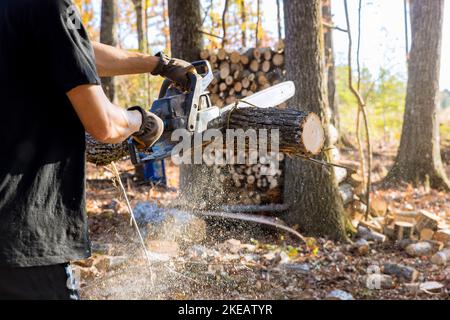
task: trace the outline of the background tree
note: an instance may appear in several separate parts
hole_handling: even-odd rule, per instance
[[[285,0],[284,5],[285,29],[285,59],[287,74],[287,79],[294,81],[296,86],[296,96],[290,101],[290,105],[298,109],[312,111],[320,115],[325,127],[326,135],[329,121],[327,113],[327,99],[324,78],[324,54],[322,26],[321,0],[307,0],[303,1]],[[285,203],[289,205],[290,209],[286,217],[288,222],[299,225],[302,230],[313,235],[324,235],[341,239],[345,237],[342,201],[339,194],[333,170],[299,159],[287,159],[285,173],[285,188],[284,193]],[[328,158],[324,153],[323,158]]]
[[[416,185],[428,183],[431,187],[450,190],[450,184],[443,168],[440,152],[439,129],[436,114],[439,96],[439,78],[442,32],[444,0],[421,0],[419,1],[411,1],[411,21],[412,45],[409,57],[408,68],[408,77],[406,103],[400,146],[394,165],[386,178],[388,182],[397,181],[406,181]]]
[[[133,0],[133,4],[135,9],[136,15],[136,24],[138,43],[138,48],[140,52],[147,52],[147,42],[145,30],[146,30],[145,25],[146,22],[145,19],[143,0]]]
[[[115,32],[115,0],[102,0],[101,13],[100,39],[100,42],[112,46],[116,46],[117,42]],[[107,78],[102,78],[102,86],[106,94],[111,101],[114,101],[115,95],[114,77],[109,77]]]
[[[199,32],[201,25],[200,5],[199,0],[188,0],[184,1],[170,0],[168,2],[169,19],[171,43],[171,52],[172,56],[189,61],[197,60],[203,45],[203,41],[201,32]],[[217,202],[210,200],[217,195],[215,186],[220,187],[220,182],[216,181],[212,181],[212,169],[204,165],[191,164],[193,165],[180,165],[180,198],[187,204],[194,206],[204,206]]]
[[[328,26],[324,31],[325,62],[325,71],[327,82],[328,103],[331,113],[331,123],[339,132],[340,128],[338,106],[336,84],[335,59],[334,55],[333,36],[333,30],[331,27],[333,24],[331,6],[331,0],[322,0],[322,11],[323,19]]]

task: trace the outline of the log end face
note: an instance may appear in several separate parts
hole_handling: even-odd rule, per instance
[[[316,114],[310,113],[307,118],[303,123],[302,128],[302,142],[306,150],[313,155],[318,154],[322,149],[324,144],[325,138],[324,130],[320,118]]]

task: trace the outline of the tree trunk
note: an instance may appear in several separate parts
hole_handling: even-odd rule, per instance
[[[242,22],[241,31],[241,38],[242,48],[246,48],[247,44],[247,36],[246,32],[247,26],[247,21],[245,1],[242,0],[241,3],[240,11],[241,15],[241,24]]]
[[[146,40],[145,29],[144,20],[145,22],[143,8],[144,8],[143,4],[143,0],[133,0],[133,4],[135,8],[136,16],[137,35],[138,37],[138,48],[140,52],[147,52],[146,47]]]
[[[330,28],[326,28],[324,34],[325,57],[326,75],[327,83],[328,101],[328,105],[330,109],[331,115],[331,123],[340,133],[340,125],[338,108],[337,93],[335,79],[335,62],[333,40],[333,30]],[[328,23],[329,25],[333,25],[331,7],[331,0],[322,0],[322,12],[324,21]]]
[[[101,15],[100,43],[109,45],[114,46],[116,45],[115,30],[114,26],[115,14],[115,4],[114,0],[102,0]],[[106,94],[110,101],[114,101],[115,96],[114,77],[109,77],[107,78],[102,78],[102,86]]]
[[[191,61],[198,59],[203,43],[202,35],[199,31],[201,27],[200,0],[190,0],[186,1],[168,0],[169,19],[171,42],[171,50],[172,56],[186,60]],[[212,169],[204,165],[182,165],[180,168],[180,198],[186,202],[194,206],[204,206],[212,201],[211,199],[215,198],[215,190],[212,186],[220,186],[220,181],[209,181],[208,177],[213,176]],[[211,183],[212,187],[206,187]]]
[[[193,61],[199,58],[199,53],[203,46],[203,42],[202,35],[200,31],[202,20],[201,22],[200,5],[199,0],[190,0],[184,1],[168,0],[169,21],[171,44],[171,52],[173,57],[189,61]]]
[[[440,152],[439,126],[436,115],[439,92],[439,78],[444,0],[416,0],[411,7],[412,43],[408,65],[408,77],[406,103],[401,140],[396,160],[386,179],[387,182],[405,181],[418,185],[428,184],[434,188],[450,190],[450,185],[442,164]]]
[[[302,1],[284,0],[285,31],[285,61],[287,73],[287,79],[294,80],[296,87],[296,94],[290,102],[290,106],[297,106],[297,109],[314,112],[320,116],[324,127],[326,139],[326,145],[328,145],[328,123],[326,89],[324,81],[324,54],[322,26],[321,0],[306,0]],[[306,233],[312,235],[327,236],[337,239],[345,239],[345,233],[343,213],[343,206],[334,174],[334,171],[300,159],[286,159],[284,201],[290,207],[286,218],[289,223],[298,225]],[[321,159],[329,159],[328,155],[321,155]]]

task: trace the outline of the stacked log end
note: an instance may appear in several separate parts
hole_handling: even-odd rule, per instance
[[[211,100],[213,105],[221,107],[230,104],[234,103],[237,99],[241,99],[251,95],[256,92],[276,84],[282,82],[284,77],[284,46],[279,44],[276,49],[268,48],[252,48],[241,52],[237,51],[226,51],[220,48],[218,51],[202,50],[200,54],[200,59],[209,61],[214,72],[214,79],[208,89],[211,94]],[[285,103],[279,107],[287,107]]]

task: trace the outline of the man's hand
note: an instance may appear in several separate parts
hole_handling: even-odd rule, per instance
[[[150,112],[146,112],[142,107],[137,106],[128,108],[129,111],[133,111],[135,110],[140,112],[142,116],[142,123],[139,131],[133,134],[132,136],[137,145],[138,149],[145,149],[151,147],[161,136],[164,130],[164,124],[162,120],[157,116]]]
[[[169,58],[168,56],[161,52],[159,52],[155,57],[159,57],[159,61],[155,69],[150,73],[153,75],[159,75],[164,77],[170,80],[184,89],[187,89],[189,84],[187,76],[188,72],[193,72],[196,68],[191,64],[183,60],[173,58]]]

